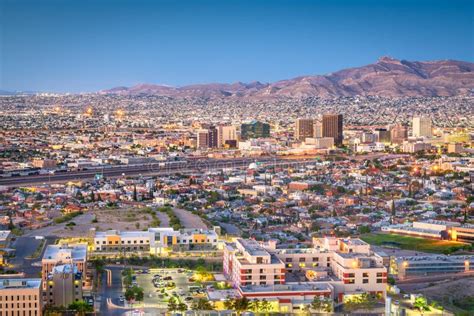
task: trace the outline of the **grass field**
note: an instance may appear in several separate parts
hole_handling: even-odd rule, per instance
[[[372,245],[392,247],[408,250],[435,253],[451,253],[470,245],[464,243],[451,241],[427,239],[423,238],[409,236],[397,235],[395,234],[371,233],[362,235],[361,239]]]

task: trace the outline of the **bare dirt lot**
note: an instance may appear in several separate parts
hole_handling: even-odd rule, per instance
[[[207,229],[206,225],[200,217],[186,210],[177,208],[174,208],[173,211],[175,214],[179,219],[181,223],[184,227],[189,228]]]
[[[111,229],[122,230],[140,230],[158,226],[154,220],[152,215],[146,212],[145,209],[125,209],[107,209],[95,210],[94,213],[96,217],[97,223],[93,223],[90,225],[98,230],[107,230]],[[156,217],[159,219],[160,223],[159,227],[167,227],[169,224],[169,220],[167,215],[160,212],[156,212]]]
[[[430,299],[438,302],[450,310],[456,313],[470,315],[474,315],[474,277],[468,277],[455,280],[448,279],[443,281],[427,283],[410,284],[404,285],[399,285],[401,289],[414,291],[412,292],[422,294]]]

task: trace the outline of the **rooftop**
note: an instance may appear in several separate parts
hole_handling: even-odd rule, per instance
[[[24,289],[32,288],[30,289],[36,288],[40,288],[41,283],[41,279],[37,278],[38,279],[4,279],[0,281],[0,290],[4,289],[21,288],[26,288]]]
[[[291,283],[276,285],[255,285],[241,286],[240,289],[242,292],[249,293],[255,293],[262,292],[260,293],[275,292],[290,292],[313,291],[332,291],[333,287],[329,283],[323,282],[304,282],[300,283]]]
[[[87,252],[87,245],[83,244],[78,244],[74,245],[48,245],[43,256],[43,260],[53,259],[56,260],[86,260]]]

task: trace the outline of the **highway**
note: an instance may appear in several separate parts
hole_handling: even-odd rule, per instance
[[[319,155],[317,156],[305,156],[293,157],[289,156],[261,157],[256,157],[216,159],[209,158],[205,159],[194,159],[179,161],[175,161],[151,163],[139,165],[119,166],[96,168],[92,170],[86,170],[62,172],[51,174],[20,176],[0,178],[0,186],[6,186],[13,187],[29,185],[53,183],[59,183],[73,181],[88,180],[93,179],[98,173],[109,178],[125,176],[152,175],[168,175],[180,173],[186,174],[199,172],[216,171],[231,168],[243,168],[254,162],[258,162],[266,166],[289,166],[299,164],[314,162],[316,157],[324,157]],[[371,160],[376,158],[385,159],[401,158],[405,155],[378,153],[370,153],[372,154],[352,156],[348,158],[360,161],[368,159]]]
[[[72,171],[49,174],[11,177],[0,179],[0,185],[13,187],[25,185],[29,185],[47,183],[58,183],[71,181],[88,180],[93,179],[98,173],[106,177],[134,176],[141,175],[166,175],[180,173],[187,173],[202,172],[214,170],[220,170],[228,168],[241,168],[246,167],[251,163],[257,161],[266,165],[273,164],[277,166],[295,164],[312,161],[315,161],[311,158],[294,160],[287,160],[279,158],[266,157],[257,159],[251,158],[219,159],[210,159],[190,161],[183,161],[169,162],[164,165],[161,163],[152,163],[140,165],[124,166],[108,168],[102,168],[91,170]]]

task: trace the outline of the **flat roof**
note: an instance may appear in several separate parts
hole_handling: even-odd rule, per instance
[[[43,260],[54,259],[60,259],[85,260],[87,255],[87,245],[83,244],[76,244],[74,245],[48,245],[43,256]]]
[[[9,230],[3,230],[1,231],[0,232],[0,240],[6,240],[10,234],[12,232]]]
[[[255,293],[265,293],[270,292],[274,293],[281,292],[295,292],[312,291],[316,292],[323,291],[332,291],[333,287],[329,283],[325,282],[303,282],[301,283],[289,283],[285,284],[265,285],[254,285],[240,286],[240,290],[246,294]],[[296,296],[299,293],[295,293]]]
[[[23,279],[25,278],[19,278],[15,279],[4,279],[0,280],[0,290],[5,289],[20,288],[26,289],[31,288],[31,289],[35,288],[39,288],[41,284],[41,279],[39,278]]]

